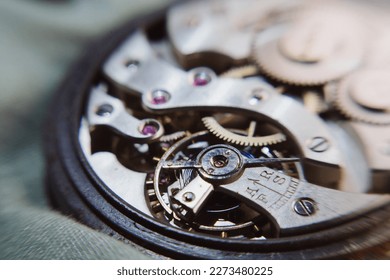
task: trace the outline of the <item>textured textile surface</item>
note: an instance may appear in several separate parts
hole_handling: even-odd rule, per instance
[[[147,257],[135,248],[86,227],[49,209],[45,198],[43,182],[44,168],[41,140],[42,136],[41,127],[51,95],[64,77],[69,66],[80,54],[84,46],[91,40],[132,17],[142,14],[166,4],[168,0],[71,0],[67,1],[21,0],[0,0],[0,192],[0,259],[143,259]]]

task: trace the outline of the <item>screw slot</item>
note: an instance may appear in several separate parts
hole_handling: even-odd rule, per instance
[[[294,203],[294,211],[298,214],[302,216],[310,216],[314,214],[316,210],[315,207],[315,203],[313,200],[306,198],[301,198]]]
[[[309,141],[308,146],[308,148],[314,152],[316,152],[318,153],[327,151],[330,147],[330,141],[323,137],[314,137]]]

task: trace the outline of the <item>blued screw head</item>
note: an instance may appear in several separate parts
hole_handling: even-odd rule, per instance
[[[302,199],[298,199],[294,204],[294,211],[298,214],[302,216],[310,216],[314,214],[316,210],[315,207],[315,203],[313,200],[306,198],[300,198]]]

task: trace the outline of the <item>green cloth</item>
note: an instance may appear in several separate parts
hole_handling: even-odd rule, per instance
[[[166,4],[169,0],[76,0],[70,1],[0,0],[0,7],[0,227],[0,259],[143,259],[148,257],[133,246],[125,244],[106,235],[93,230],[49,209],[44,192],[44,167],[41,130],[48,103],[54,91],[64,77],[71,63],[75,61],[87,43],[92,39],[108,31],[124,21]]]

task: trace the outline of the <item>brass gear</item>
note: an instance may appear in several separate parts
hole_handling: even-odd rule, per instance
[[[171,134],[161,136],[160,141],[161,142],[169,142],[176,141],[187,136],[187,132],[183,131],[179,131]]]
[[[357,71],[347,76],[338,83],[332,83],[325,88],[327,94],[333,102],[336,107],[346,116],[355,120],[378,125],[390,125],[390,83],[389,79],[390,75],[390,70],[378,69],[365,69],[363,70]]]
[[[308,9],[296,16],[292,22],[285,22],[258,33],[254,41],[252,55],[262,71],[275,79],[288,84],[305,86],[326,84],[325,83],[342,77],[358,67],[361,63],[364,55],[363,40],[364,29],[360,25],[354,14],[343,9],[323,9],[317,8]]]
[[[229,143],[238,145],[243,146],[263,146],[275,144],[280,143],[286,140],[286,136],[282,133],[277,133],[265,136],[246,136],[238,134],[231,130],[228,130],[218,123],[214,117],[203,117],[202,120],[205,126],[212,134],[221,139]]]

